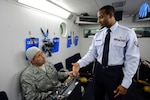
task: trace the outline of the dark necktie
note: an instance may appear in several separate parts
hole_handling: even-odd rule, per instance
[[[108,59],[109,49],[110,35],[111,30],[109,28],[107,31],[107,36],[106,34],[105,40],[103,52],[102,63],[103,66],[107,66],[108,64]]]

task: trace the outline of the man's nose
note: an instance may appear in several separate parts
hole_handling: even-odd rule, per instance
[[[101,23],[100,19],[98,19],[98,23]]]

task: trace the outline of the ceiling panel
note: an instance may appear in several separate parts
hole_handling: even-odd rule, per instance
[[[83,13],[87,13],[91,16],[96,16],[97,14],[98,9],[105,5],[112,5],[112,3],[120,2],[124,1],[125,3],[126,4],[122,7],[115,7],[116,11],[122,10],[123,12],[124,17],[125,15],[129,15],[131,16],[138,13],[139,10],[141,5],[146,1],[150,4],[150,0],[51,0],[56,2],[60,2],[63,3],[59,6],[62,6],[67,9],[71,12],[77,15],[81,15]]]

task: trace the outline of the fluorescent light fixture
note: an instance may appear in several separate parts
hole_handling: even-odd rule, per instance
[[[50,2],[49,2],[46,0],[19,0],[17,1],[21,3],[32,7],[38,9],[52,14],[66,19],[70,16],[71,13],[62,8],[55,5]]]

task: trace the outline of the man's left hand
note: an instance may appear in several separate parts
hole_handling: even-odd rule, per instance
[[[126,88],[120,85],[119,85],[115,91],[114,90],[115,95],[114,98],[118,97],[117,96],[126,94],[127,90]]]

